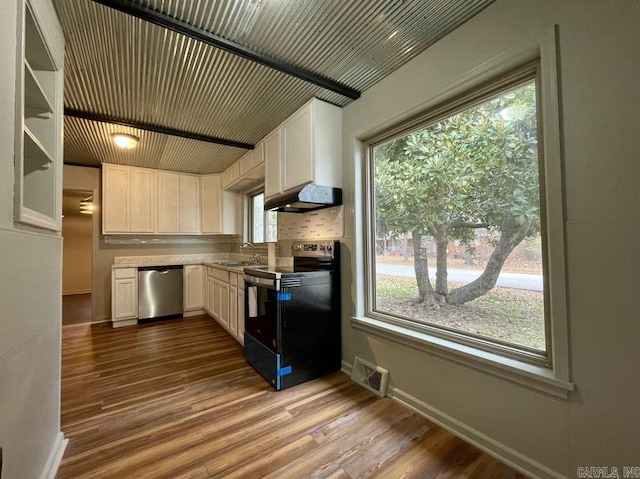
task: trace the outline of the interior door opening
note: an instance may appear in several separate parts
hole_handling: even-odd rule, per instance
[[[92,191],[70,190],[63,190],[63,210],[62,227],[63,245],[62,312],[62,324],[67,325],[91,322],[92,312],[91,306],[93,257],[93,210],[94,204]]]

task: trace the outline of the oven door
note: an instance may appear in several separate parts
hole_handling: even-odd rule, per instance
[[[279,350],[281,303],[279,299],[279,280],[273,280],[245,275],[245,317],[244,354],[246,359],[276,390],[280,390],[280,354]]]

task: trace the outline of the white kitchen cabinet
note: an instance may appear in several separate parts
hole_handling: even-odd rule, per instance
[[[113,328],[137,324],[138,308],[138,291],[137,268],[117,268],[112,270],[112,324]]]
[[[229,283],[217,279],[213,279],[213,298],[214,302],[213,307],[213,312],[214,316],[225,329],[229,330]]]
[[[213,316],[213,267],[207,267],[206,269],[207,271],[205,281],[205,299],[204,306],[205,304],[205,309],[209,315]]]
[[[213,267],[206,267],[205,309],[229,334],[242,344],[244,344],[244,282],[242,273],[237,273]]]
[[[237,339],[238,312],[237,305],[237,287],[230,284],[229,289],[229,332],[233,337]],[[231,276],[236,276],[233,272]]]
[[[135,168],[131,168],[130,197],[130,231],[137,233],[153,233],[155,230],[155,172],[149,169]]]
[[[244,345],[245,317],[245,301],[244,280],[239,281],[237,301],[237,334],[236,338],[240,343],[240,344]]]
[[[183,271],[184,275],[183,287],[183,308],[185,312],[201,312],[204,306],[204,267],[201,265],[184,265]]]
[[[179,208],[180,198],[180,174],[178,173],[163,171],[158,171],[157,176],[158,228],[158,233],[178,233],[180,230]]]
[[[200,234],[200,198],[199,194],[200,184],[199,177],[195,175],[190,175],[164,171],[157,171],[157,178],[158,192],[157,196],[158,206],[158,233],[191,234]]]
[[[240,290],[244,288],[243,274],[230,272],[229,291],[229,333],[237,340],[243,344],[243,338],[239,338],[244,334],[244,317],[243,306],[241,307],[238,299]],[[241,316],[242,314],[242,326],[240,324]],[[242,332],[239,331],[242,328]]]
[[[113,233],[129,233],[131,228],[131,199],[130,195],[131,185],[131,168],[126,166],[103,164],[102,169],[102,225],[104,234]]]
[[[237,161],[228,167],[223,174],[223,189],[230,191],[245,191],[253,187],[264,180],[265,176],[264,157],[264,146],[261,141],[251,150],[246,153]]]
[[[201,203],[200,207],[201,215],[201,230],[203,234],[210,234],[221,233],[223,229],[222,227],[223,223],[222,219],[223,213],[221,179],[221,175],[205,175],[200,178]]]
[[[62,169],[63,77],[64,51],[64,37],[54,12],[48,3],[35,0],[20,1],[16,2],[18,13],[18,30],[16,58],[18,62],[16,70],[15,126],[16,132],[14,170],[14,218],[16,222],[56,232],[61,230]]]
[[[200,232],[200,181],[199,176],[180,174],[179,215],[179,233],[191,233],[195,234]]]
[[[222,191],[221,174],[203,175],[196,175],[111,164],[104,164],[102,176],[102,208],[103,234],[126,234],[130,233],[190,235],[209,234],[238,234],[241,230],[241,204],[239,194],[231,191]]]
[[[280,173],[281,169],[281,144],[282,130],[280,127],[264,138],[264,148],[265,180],[265,198],[267,199],[281,193],[282,191],[281,177]]]
[[[280,173],[282,191],[285,192],[310,183],[334,187],[342,187],[341,159],[342,112],[340,108],[320,100],[313,99],[284,122],[282,126],[282,143]],[[267,171],[266,176],[275,174]],[[267,169],[273,165],[269,162]]]
[[[155,174],[154,170],[124,166],[120,165],[104,164],[102,172],[103,197],[103,234],[122,233],[153,233],[155,229]]]
[[[239,234],[241,227],[238,213],[240,209],[240,199],[239,195],[233,192],[222,190],[222,176],[217,174],[212,175],[204,175],[200,178],[201,200],[200,210],[201,212],[201,230],[202,234]]]

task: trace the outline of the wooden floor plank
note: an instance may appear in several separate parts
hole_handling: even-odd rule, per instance
[[[438,427],[416,413],[387,398],[380,399],[339,373],[277,392],[245,362],[240,345],[206,315],[193,318],[152,323],[114,330],[108,324],[63,326],[62,355],[62,430],[70,440],[56,478],[61,479],[119,479],[296,478],[354,479],[370,477],[439,478],[523,478],[515,471]]]

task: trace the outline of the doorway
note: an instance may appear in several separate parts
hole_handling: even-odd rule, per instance
[[[63,207],[62,230],[63,241],[62,316],[62,325],[78,324],[91,322],[92,312],[91,307],[93,256],[93,191],[63,190]]]

